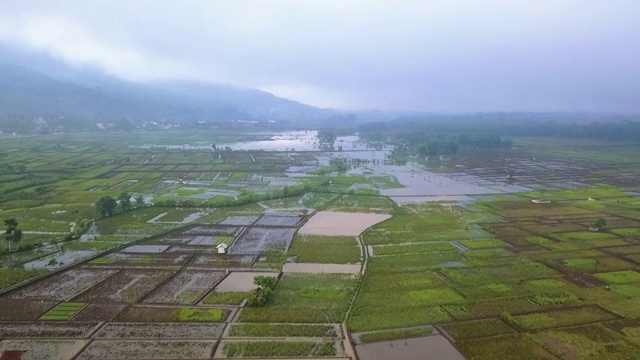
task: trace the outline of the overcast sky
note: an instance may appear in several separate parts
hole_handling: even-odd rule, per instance
[[[288,98],[318,106],[345,109],[413,110],[440,112],[499,111],[557,111],[640,112],[640,0],[494,0],[357,0],[225,1],[99,0],[55,1],[0,0],[0,43],[45,52],[72,65],[98,67],[110,74],[132,81],[179,79],[206,81],[258,88]]]

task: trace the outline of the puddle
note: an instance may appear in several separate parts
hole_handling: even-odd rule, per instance
[[[122,252],[127,253],[161,253],[168,249],[170,245],[135,245],[126,248],[122,250]]]

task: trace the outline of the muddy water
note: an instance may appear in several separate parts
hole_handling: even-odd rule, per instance
[[[257,276],[277,276],[277,273],[259,272],[233,272],[227,276],[219,285],[215,287],[215,292],[244,292],[249,291],[255,288],[254,279]]]
[[[287,273],[303,273],[326,274],[352,274],[354,275],[361,271],[361,264],[330,264],[308,263],[288,263],[283,266],[282,272]]]
[[[425,337],[374,343],[363,345],[357,345],[356,350],[360,360],[385,360],[392,359],[415,360],[431,359],[438,360],[466,360],[442,335],[433,335]]]

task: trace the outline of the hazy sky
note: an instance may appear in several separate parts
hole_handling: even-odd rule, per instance
[[[0,43],[46,52],[58,59],[77,66],[96,66],[108,73],[128,80],[187,79],[254,87],[317,106],[347,109],[414,110],[441,112],[495,111],[575,111],[640,112],[640,0],[495,0],[323,0],[259,1],[237,0],[220,1],[104,0],[50,1],[0,0]]]

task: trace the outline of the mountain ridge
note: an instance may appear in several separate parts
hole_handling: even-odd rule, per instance
[[[80,72],[68,74],[59,78],[17,65],[0,63],[0,118],[11,119],[59,118],[63,117],[89,121],[168,121],[179,122],[192,121],[215,122],[237,120],[319,121],[336,116],[339,112],[332,110],[319,108],[282,98],[260,90],[219,84],[179,81],[161,81],[143,84],[129,82],[108,76],[97,77],[83,76]]]

